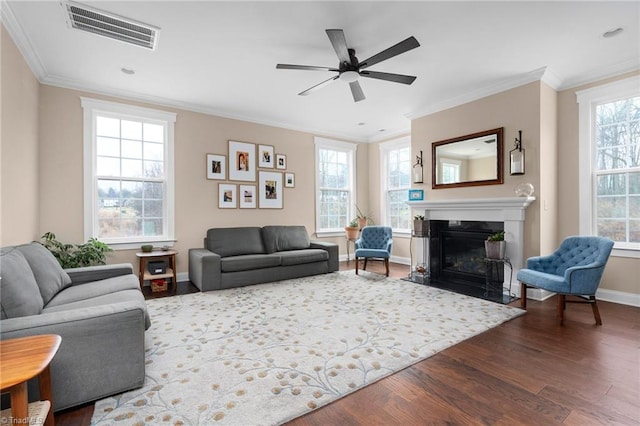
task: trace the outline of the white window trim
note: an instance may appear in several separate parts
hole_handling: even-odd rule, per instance
[[[83,109],[83,124],[84,196],[84,232],[85,240],[95,236],[94,232],[95,228],[97,188],[95,184],[96,158],[95,151],[96,147],[95,132],[96,114],[116,114],[148,121],[156,120],[167,124],[167,142],[165,148],[165,173],[166,185],[165,204],[167,224],[166,238],[138,238],[129,242],[122,242],[108,243],[113,249],[118,250],[139,248],[141,243],[153,243],[159,245],[173,246],[175,239],[175,192],[174,169],[174,127],[177,114],[168,112],[89,98],[81,97],[81,105]]]
[[[381,173],[380,186],[380,209],[381,207],[380,216],[383,223],[389,223],[387,215],[388,210],[386,193],[388,189],[387,185],[388,165],[388,152],[394,150],[408,147],[411,150],[411,135],[407,135],[400,138],[379,144]],[[393,231],[394,235],[410,237],[411,233],[411,229],[394,229]]]
[[[319,156],[320,149],[331,149],[344,151],[348,151],[348,160],[350,163],[351,174],[350,178],[351,194],[351,199],[349,203],[347,217],[356,217],[355,207],[357,198],[356,189],[356,160],[357,144],[346,142],[338,141],[320,137],[314,137],[315,149],[315,202],[316,206],[315,213],[315,221],[316,235],[319,237],[332,237],[344,235],[344,231],[332,230],[328,230],[320,228],[320,206],[319,199],[320,189],[319,185],[320,181]]]
[[[593,143],[595,127],[595,107],[600,104],[627,98],[635,93],[640,94],[640,75],[603,85],[576,92],[579,109],[579,220],[579,231],[581,235],[594,235],[595,221],[592,208],[595,201],[594,186],[592,175],[592,167],[595,161],[595,147]],[[640,249],[625,247],[614,246],[611,256],[636,258],[640,258]]]

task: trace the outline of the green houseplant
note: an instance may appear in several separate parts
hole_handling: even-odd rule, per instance
[[[92,237],[86,242],[82,244],[76,245],[60,242],[52,232],[47,232],[41,237],[44,247],[50,251],[58,261],[63,268],[71,268],[88,266],[103,265],[106,263],[106,253],[114,251],[108,245]]]
[[[359,222],[357,218],[351,220],[349,224],[344,228],[345,230],[346,238],[349,240],[356,240],[358,236],[359,228]]]
[[[489,235],[484,243],[485,247],[486,257],[490,259],[500,260],[505,258],[506,244],[504,240],[504,231],[500,231],[493,234]]]
[[[366,214],[361,211],[357,205],[355,205],[357,213],[356,217],[360,229],[368,225],[373,224],[374,224],[374,222],[372,218],[371,213],[366,213]]]

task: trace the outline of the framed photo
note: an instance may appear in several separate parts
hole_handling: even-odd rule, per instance
[[[285,181],[284,186],[288,188],[292,188],[295,187],[295,174],[290,172],[286,172],[288,173],[285,173]]]
[[[235,209],[237,206],[237,185],[233,184],[225,184],[219,183],[219,208],[230,208]]]
[[[226,180],[226,156],[222,155],[212,154],[207,154],[206,158],[207,170],[207,179]]]
[[[274,168],[274,147],[269,145],[258,145],[258,167],[265,168]]]
[[[239,206],[242,210],[242,208],[256,208],[256,201],[257,197],[256,190],[256,185],[239,185]]]
[[[282,183],[283,175],[279,172],[273,172],[259,171],[259,178],[258,190],[259,198],[259,208],[283,208],[283,181]]]
[[[424,190],[420,189],[409,189],[409,201],[420,201],[424,200]]]
[[[255,182],[256,178],[256,151],[255,144],[251,143],[233,141],[229,141],[229,180],[248,181]]]
[[[283,170],[287,168],[286,159],[286,155],[282,154],[277,154],[276,157],[276,168],[279,169],[283,169]]]

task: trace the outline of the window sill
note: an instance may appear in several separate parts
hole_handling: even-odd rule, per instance
[[[611,253],[612,258],[613,257],[632,258],[640,258],[640,250],[636,249],[620,248],[614,248]]]
[[[124,242],[104,242],[115,251],[126,250],[130,250],[134,249],[141,250],[141,246],[149,244],[155,247],[161,247],[166,246],[172,248],[177,240],[156,241],[140,240],[142,241]]]

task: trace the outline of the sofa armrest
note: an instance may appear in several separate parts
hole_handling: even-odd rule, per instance
[[[206,249],[189,249],[189,280],[202,291],[216,290],[221,289],[221,256]]]
[[[51,371],[54,397],[54,407],[56,411],[88,402],[140,386],[144,383],[145,371],[145,312],[141,301],[127,301],[109,305],[89,307],[2,320],[0,326],[2,340],[42,334],[56,334],[62,337],[61,345],[51,364]]]
[[[82,284],[86,283],[129,274],[133,274],[133,266],[129,263],[122,263],[120,264],[104,265],[84,267],[64,269],[67,274],[68,274],[72,281],[72,285]]]
[[[339,247],[337,244],[328,242],[312,241],[310,244],[310,248],[323,249],[329,252],[329,259],[328,264],[329,268],[329,272],[337,271],[339,268]]]

